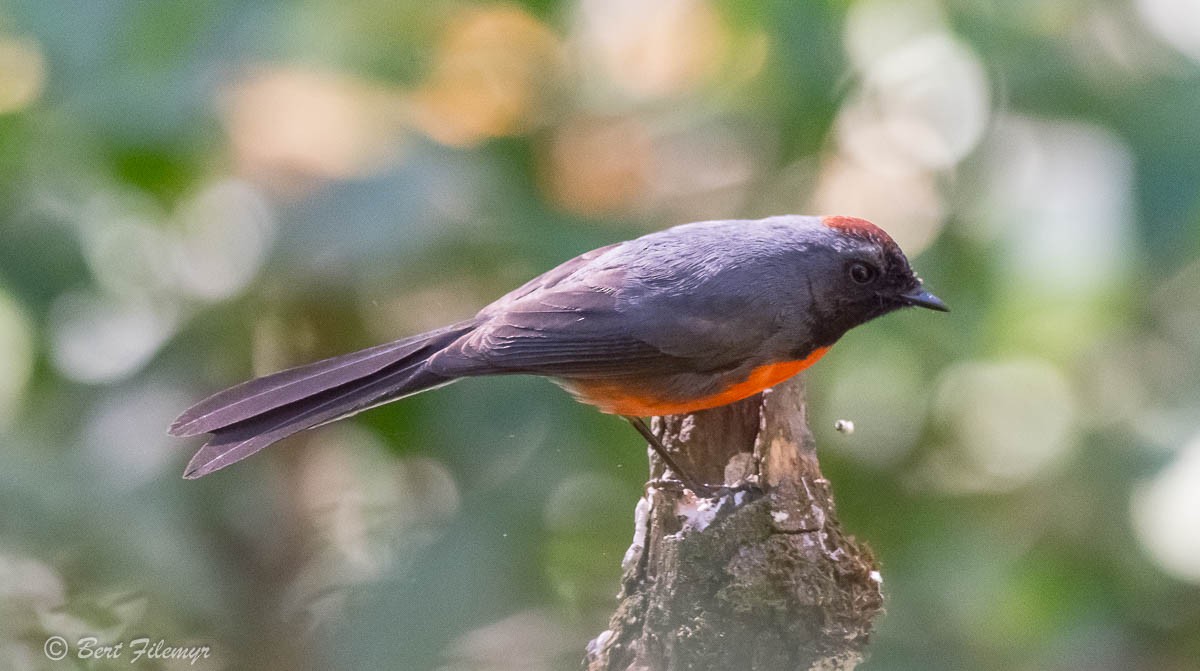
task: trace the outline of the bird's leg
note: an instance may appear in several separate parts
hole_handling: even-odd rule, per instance
[[[706,496],[713,491],[712,487],[701,484],[693,479],[677,464],[657,437],[640,417],[624,416],[627,421],[644,437],[666,465],[678,478],[685,486],[699,496]]]

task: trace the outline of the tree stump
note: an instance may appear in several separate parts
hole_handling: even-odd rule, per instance
[[[692,477],[707,483],[725,483],[731,490],[711,499],[699,499],[677,487],[657,485],[664,467],[651,451],[651,482],[636,508],[634,542],[625,555],[619,604],[606,629],[589,643],[583,665],[590,671],[853,669],[859,663],[875,617],[882,611],[881,576],[871,550],[844,533],[837,519],[829,482],[822,476],[807,421],[802,382],[797,378],[733,405],[692,414],[656,419],[652,427],[664,445]]]

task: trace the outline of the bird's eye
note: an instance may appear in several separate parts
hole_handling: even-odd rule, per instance
[[[854,262],[848,265],[848,272],[850,277],[855,283],[863,285],[869,284],[877,278],[878,274],[878,269],[869,264],[862,262]]]

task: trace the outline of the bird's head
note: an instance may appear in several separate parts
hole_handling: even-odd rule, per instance
[[[822,252],[819,262],[813,265],[809,277],[814,312],[828,329],[831,337],[835,339],[847,330],[874,318],[903,307],[920,307],[944,312],[950,310],[944,302],[924,288],[922,281],[913,271],[904,253],[892,238],[879,227],[863,219],[839,216],[820,217],[819,239]]]

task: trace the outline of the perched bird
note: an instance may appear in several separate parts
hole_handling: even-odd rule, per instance
[[[232,464],[292,434],[467,377],[508,374],[548,376],[583,402],[628,419],[652,444],[670,468],[696,491],[704,485],[687,480],[640,418],[687,413],[736,402],[779,383],[815,363],[847,330],[906,305],[948,311],[946,304],[924,289],[898,245],[883,230],[866,220],[848,217],[777,216],[760,220],[710,221],[683,225],[586,252],[537,277],[480,310],[473,318],[436,330],[254,379],[220,392],[194,405],[177,418],[168,431],[174,436],[214,435],[189,462],[183,477],[196,479]]]

